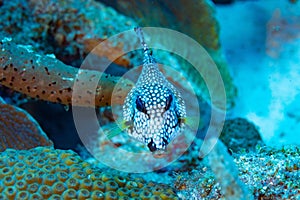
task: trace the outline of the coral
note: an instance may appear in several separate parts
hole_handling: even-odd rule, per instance
[[[242,148],[247,149],[245,150],[255,151],[258,144],[263,145],[263,143],[260,134],[254,124],[250,122],[243,118],[236,118],[234,119],[226,120],[221,134],[220,136],[220,140],[230,149],[234,152],[238,152]]]
[[[214,15],[215,10],[210,1],[206,0],[196,1],[185,1],[181,0],[171,1],[156,1],[154,2],[150,0],[143,1],[107,0],[101,0],[101,2],[113,7],[117,10],[139,21],[141,26],[162,27],[173,29],[188,35],[194,39],[200,44],[204,46],[211,56],[217,65],[223,80],[226,92],[227,100],[227,108],[229,109],[233,108],[235,99],[237,95],[237,90],[234,84],[228,69],[226,60],[221,50],[219,35],[219,25]],[[198,73],[191,72],[189,64],[185,62],[179,64],[181,72],[187,76],[192,83],[198,95],[202,97],[208,102],[210,99],[210,95],[206,88],[206,84],[198,74]],[[219,95],[217,91],[215,95]]]
[[[28,100],[29,100],[25,94],[22,94],[18,92],[12,90],[0,84],[0,95],[7,103],[12,105],[19,106],[28,102]]]
[[[190,158],[189,162],[185,161],[190,168],[181,165],[180,170],[175,169],[175,179],[170,181],[177,190],[178,196],[183,199],[227,199],[226,197],[230,196],[228,199],[232,199],[239,194],[245,194],[254,199],[299,199],[300,195],[299,181],[300,167],[299,158],[300,160],[300,150],[299,146],[290,145],[277,148],[273,148],[265,146],[257,147],[255,151],[234,153],[230,156],[225,146],[217,144],[214,150],[208,156],[203,159],[196,159],[197,155],[199,156],[200,147],[204,148],[199,141],[195,150],[189,149],[189,154],[184,156]],[[191,153],[196,150],[195,154]],[[248,190],[244,190],[247,186]]]
[[[45,0],[41,1],[31,0],[28,1],[17,0],[5,2],[0,8],[1,20],[0,28],[4,35],[9,35],[15,39],[16,43],[30,45],[37,49],[47,53],[54,53],[56,57],[65,63],[75,66],[79,66],[86,54],[96,45],[102,40],[114,34],[130,29],[136,25],[134,21],[116,12],[112,9],[92,0],[85,1],[67,0],[60,1],[54,0]],[[128,59],[120,58],[114,62],[124,65],[128,65]],[[120,51],[119,44],[111,44],[111,51]],[[100,56],[110,59],[110,54],[106,52]]]
[[[266,43],[266,54],[273,58],[278,58],[286,51],[285,47],[288,46],[285,44],[290,44],[294,43],[291,41],[298,41],[300,38],[300,33],[299,35],[300,28],[300,24],[299,22],[300,16],[295,14],[292,14],[292,12],[288,14],[284,14],[285,9],[283,9],[277,8],[273,13],[271,19],[268,21],[266,29],[267,30]],[[295,13],[299,11],[297,9],[297,11]]]
[[[75,66],[79,66],[82,62],[84,58],[98,43],[111,36],[133,28],[137,24],[133,19],[126,17],[112,9],[104,6],[100,3],[92,0],[86,1],[80,1],[68,0],[60,1],[50,0],[38,1],[32,0],[25,3],[17,1],[12,3],[6,2],[0,9],[0,14],[8,10],[12,11],[11,17],[5,14],[0,15],[6,23],[0,25],[3,35],[10,35],[17,44],[31,44],[37,52],[50,53],[54,53],[56,57],[65,63]],[[220,50],[218,31],[218,25],[213,15],[214,9],[208,2],[204,1],[197,2],[195,7],[194,2],[188,4],[188,9],[195,10],[193,17],[180,13],[185,11],[181,10],[177,13],[176,5],[181,5],[182,1],[158,3],[159,6],[154,8],[158,12],[150,12],[146,15],[145,20],[161,22],[160,26],[165,27],[174,28],[173,24],[180,22],[179,30],[193,37],[207,48],[217,65],[224,81],[227,97],[227,108],[232,108],[234,104],[234,99],[236,95],[236,89],[232,82],[231,77],[227,69],[227,65]],[[140,47],[137,38],[128,37],[123,35],[121,42],[115,41],[107,44],[107,48],[101,49],[93,52],[98,57],[110,60],[119,65],[126,67],[141,64],[135,61],[140,58],[139,53],[133,52],[119,58],[115,59],[115,55],[120,55],[133,47]],[[193,85],[198,96],[202,97],[205,101],[210,102],[210,95],[202,78],[195,72],[190,70],[191,66],[186,62],[177,63],[177,67],[189,80]],[[156,18],[159,13],[165,15],[164,9],[169,9],[170,16],[162,23],[160,17]],[[174,60],[174,56],[169,53],[165,55],[159,60]],[[141,3],[132,3],[140,10],[146,7]],[[130,9],[121,11],[130,16]],[[98,67],[99,63],[93,63],[92,67]],[[223,93],[216,90],[215,96]],[[193,23],[185,23],[192,19]],[[149,26],[149,24],[145,23],[144,26]],[[146,1],[151,4],[154,2]],[[204,16],[198,16],[199,13]],[[153,17],[152,13],[156,13]]]
[[[213,15],[214,9],[207,0],[195,1],[189,1],[189,2],[180,0],[172,1],[156,1],[154,2],[149,0],[143,1],[128,1],[120,0],[122,1],[112,0],[100,0],[108,5],[113,7],[121,13],[123,13],[135,19],[139,19],[141,26],[164,27],[178,30],[179,31],[185,33],[198,41],[208,49],[215,49],[215,50],[220,48],[219,33],[219,27],[216,20]],[[182,9],[178,9],[179,6]]]
[[[92,70],[80,70],[66,65],[52,57],[35,54],[24,47],[13,43],[6,38],[0,44],[1,49],[0,54],[0,83],[14,90],[25,94],[31,97],[52,102],[56,102],[68,105],[72,104],[79,106],[105,106],[111,104],[111,100],[112,92],[116,83],[120,80],[119,78]],[[117,93],[114,102],[122,103],[133,84],[129,80],[122,79],[123,81],[122,87]],[[73,86],[75,82],[79,85],[78,92],[73,92]],[[91,91],[92,85],[100,80],[95,91]]]
[[[126,17],[112,9],[92,0],[86,1],[65,0],[61,1],[50,0],[38,1],[32,0],[25,3],[18,0],[14,2],[5,2],[0,9],[0,13],[5,23],[0,25],[3,35],[9,35],[14,38],[15,42],[19,44],[29,44],[33,46],[37,52],[54,53],[58,59],[73,66],[79,66],[89,51],[101,41],[113,35],[132,28],[137,25],[137,21],[142,20],[140,25],[149,26],[148,25],[175,28],[173,24],[177,24],[177,30],[181,31],[194,38],[208,50],[216,63],[222,76],[225,86],[227,97],[227,108],[232,108],[234,105],[234,99],[236,96],[236,89],[227,68],[227,64],[220,50],[218,25],[214,17],[214,8],[205,0],[198,2],[184,2],[180,1],[170,2],[156,2],[157,6],[153,7],[153,1],[135,2],[131,2],[131,7],[135,5],[137,13],[132,13],[132,9],[127,9],[126,6],[130,2],[111,2],[111,4],[122,12],[129,16],[144,16],[135,21],[128,17]],[[141,56],[134,52],[114,60],[114,55],[124,52],[132,47],[139,47],[136,38],[128,38],[124,37],[121,42],[113,42],[108,44],[109,51],[102,50],[95,52],[98,57],[105,58],[126,67],[141,63],[134,62]],[[188,81],[192,82],[198,96],[203,97],[206,101],[210,102],[210,97],[204,82],[199,75],[195,76],[191,73],[187,63],[178,63],[180,70],[187,77],[193,77]],[[195,15],[186,15],[185,9],[174,9],[183,3],[187,6],[188,13],[195,13]],[[170,60],[170,53],[161,60]],[[9,16],[4,12],[11,9],[12,14]],[[152,9],[148,9],[147,5],[151,6]],[[166,17],[166,13],[170,14]]]
[[[39,147],[28,150],[18,150],[8,149],[0,154],[0,199],[4,199],[25,198],[26,196],[32,199],[59,199],[60,195],[64,199],[85,199],[89,198],[94,199],[111,199],[139,197],[143,199],[153,198],[164,199],[177,199],[175,192],[169,186],[162,184],[158,184],[151,182],[148,183],[142,179],[132,178],[128,176],[121,176],[116,173],[108,173],[92,167],[89,163],[82,161],[77,154],[69,150],[57,150],[47,147]]]
[[[39,146],[52,146],[52,142],[51,142],[35,120],[25,111],[18,107],[7,104],[3,101],[0,96],[0,108],[1,112],[0,119],[0,151],[4,151],[6,148],[23,149],[28,149]]]
[[[177,136],[168,146],[166,151],[161,154],[158,154],[157,156],[150,153],[148,147],[142,143],[137,142],[127,134],[121,131],[111,138],[110,137],[112,130],[116,129],[115,123],[107,123],[106,125],[102,126],[97,135],[85,139],[84,144],[89,151],[96,158],[89,161],[93,163],[97,164],[99,160],[113,168],[123,171],[138,173],[147,172],[161,169],[177,159],[181,155],[185,152],[189,145],[195,137],[195,133],[189,129],[186,129],[184,133]],[[85,150],[81,150],[81,155],[86,156]],[[183,163],[177,163],[179,168],[183,166]],[[119,162],[115,162],[116,159]],[[183,157],[181,161],[183,162]]]
[[[277,148],[273,148],[265,146],[257,148],[257,152],[253,152],[238,154],[234,154],[236,164],[239,169],[239,176],[240,178],[253,192],[255,199],[299,199],[300,195],[300,187],[299,189],[300,181],[299,177],[300,173],[300,150],[299,146],[290,145]]]
[[[253,199],[252,196],[251,191],[248,191],[244,182],[240,180],[239,176],[239,172],[232,157],[228,153],[226,147],[219,141],[215,144],[218,139],[211,138],[205,142],[205,145],[201,145],[201,149],[198,149],[199,156],[201,156],[201,151],[208,152],[207,148],[211,149],[212,145],[216,144],[215,145],[208,155],[201,161],[194,158],[194,162],[189,165],[194,165],[193,170],[187,169],[189,170],[178,173],[175,182],[175,187],[178,191],[179,196],[185,199]]]
[[[232,157],[231,157],[227,151],[227,149],[223,143],[222,145],[222,142],[218,140],[211,152],[208,154],[208,158],[210,166],[212,170],[213,171],[217,181],[220,183],[221,191],[225,198],[226,199],[238,200],[243,199],[253,199],[252,195],[248,190],[245,185],[239,178],[239,173],[237,167],[236,167]],[[215,139],[211,139],[212,141]]]
[[[84,42],[84,46],[85,52],[94,54],[99,57],[103,57],[107,58],[111,61],[112,61],[116,64],[126,67],[128,67],[130,64],[130,60],[128,60],[125,56],[119,57],[119,55],[121,55],[125,54],[123,48],[123,44],[118,43],[118,45],[115,45],[115,46],[110,43],[110,41],[105,41],[105,43],[103,43],[103,48],[95,48],[99,43],[103,41],[104,40],[98,39],[86,39]]]
[[[189,172],[181,172],[179,175],[178,173],[174,182],[175,183],[175,187],[178,191],[178,196],[183,199],[218,199],[222,199],[222,197],[221,190],[219,185],[216,181],[213,174],[210,169],[206,166],[200,165],[202,166],[197,166],[193,171]]]

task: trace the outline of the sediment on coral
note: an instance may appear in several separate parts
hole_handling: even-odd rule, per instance
[[[264,146],[258,146],[255,152],[244,153],[238,154],[234,154],[234,160],[236,164],[239,169],[239,176],[242,181],[247,184],[250,189],[253,193],[255,199],[299,199],[300,195],[300,187],[299,189],[300,181],[299,177],[300,173],[300,150],[299,146],[293,145],[287,145],[279,148],[275,148]]]
[[[133,178],[116,172],[110,173],[94,168],[88,163],[80,159],[77,154],[70,150],[56,150],[52,148],[44,147],[39,147],[29,150],[19,150],[8,149],[0,154],[0,199],[19,199],[20,196],[32,199],[86,199],[90,198],[94,200],[101,199],[126,199],[137,198],[146,199],[150,198],[159,199],[178,199],[178,198],[172,187],[162,184],[148,182],[141,178]]]
[[[39,146],[51,146],[53,145],[41,128],[37,122],[24,110],[15,106],[10,105],[5,103],[0,96],[0,108],[1,112],[0,119],[0,152],[1,152],[8,148],[21,149],[28,149],[33,148]]]
[[[227,151],[227,149],[223,143],[219,140],[217,140],[215,145],[211,152],[208,155],[209,164],[221,188],[221,191],[225,199],[240,200],[240,199],[251,200],[253,199],[253,195],[249,191],[245,184],[239,179],[239,175],[238,168],[236,167],[232,157],[231,157]],[[212,141],[216,139],[211,139]]]
[[[207,148],[200,145],[203,143],[196,138],[198,148],[189,149],[189,153],[183,157],[189,158],[188,167],[180,166],[182,170],[175,170],[175,178],[172,182],[177,190],[177,195],[183,199],[263,199],[298,199],[300,195],[299,181],[300,167],[299,158],[300,160],[300,150],[299,146],[293,145],[284,146],[279,148],[275,148],[257,145],[256,149],[252,151],[246,151],[235,153],[229,155],[227,148],[223,145],[218,145],[203,159],[199,159],[199,151],[200,147]]]
[[[99,71],[79,69],[66,65],[54,58],[46,55],[35,54],[28,49],[20,45],[16,45],[7,38],[4,38],[0,44],[1,49],[0,54],[0,82],[1,84],[14,90],[25,94],[31,97],[51,102],[55,102],[67,105],[80,106],[88,106],[92,107],[97,106],[106,106],[111,104],[112,100],[112,93],[117,82],[123,85],[114,95],[114,103],[122,104],[132,85],[131,81],[99,72]],[[74,84],[78,85],[75,92],[74,90]]]

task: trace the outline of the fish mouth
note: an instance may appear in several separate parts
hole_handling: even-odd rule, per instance
[[[159,149],[153,152],[152,153],[153,157],[156,158],[163,158],[167,156],[167,152],[166,149]]]

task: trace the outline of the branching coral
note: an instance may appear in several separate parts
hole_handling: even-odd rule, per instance
[[[56,102],[68,105],[72,104],[79,106],[105,106],[111,104],[111,98],[114,87],[118,81],[123,86],[117,92],[115,96],[114,102],[118,103],[122,103],[131,87],[132,87],[132,83],[127,80],[121,80],[118,78],[101,72],[90,70],[82,70],[66,65],[52,57],[39,55],[32,52],[24,47],[16,45],[7,39],[0,42],[0,83],[14,90],[25,94],[31,97],[52,102]],[[72,96],[73,92],[73,86],[75,82],[81,87],[77,90],[81,91]],[[92,92],[93,85],[99,81],[98,86]]]

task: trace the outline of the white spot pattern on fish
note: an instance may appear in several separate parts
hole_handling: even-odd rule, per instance
[[[157,64],[151,52],[144,41],[143,34],[141,28],[136,28],[135,30],[140,40],[143,47],[144,54],[143,69],[135,86],[126,97],[123,109],[124,120],[129,127],[127,129],[127,133],[132,137],[146,144],[152,152],[159,150],[165,150],[167,146],[176,135],[180,132],[183,127],[186,114],[185,103],[177,89],[167,80],[159,69]]]

